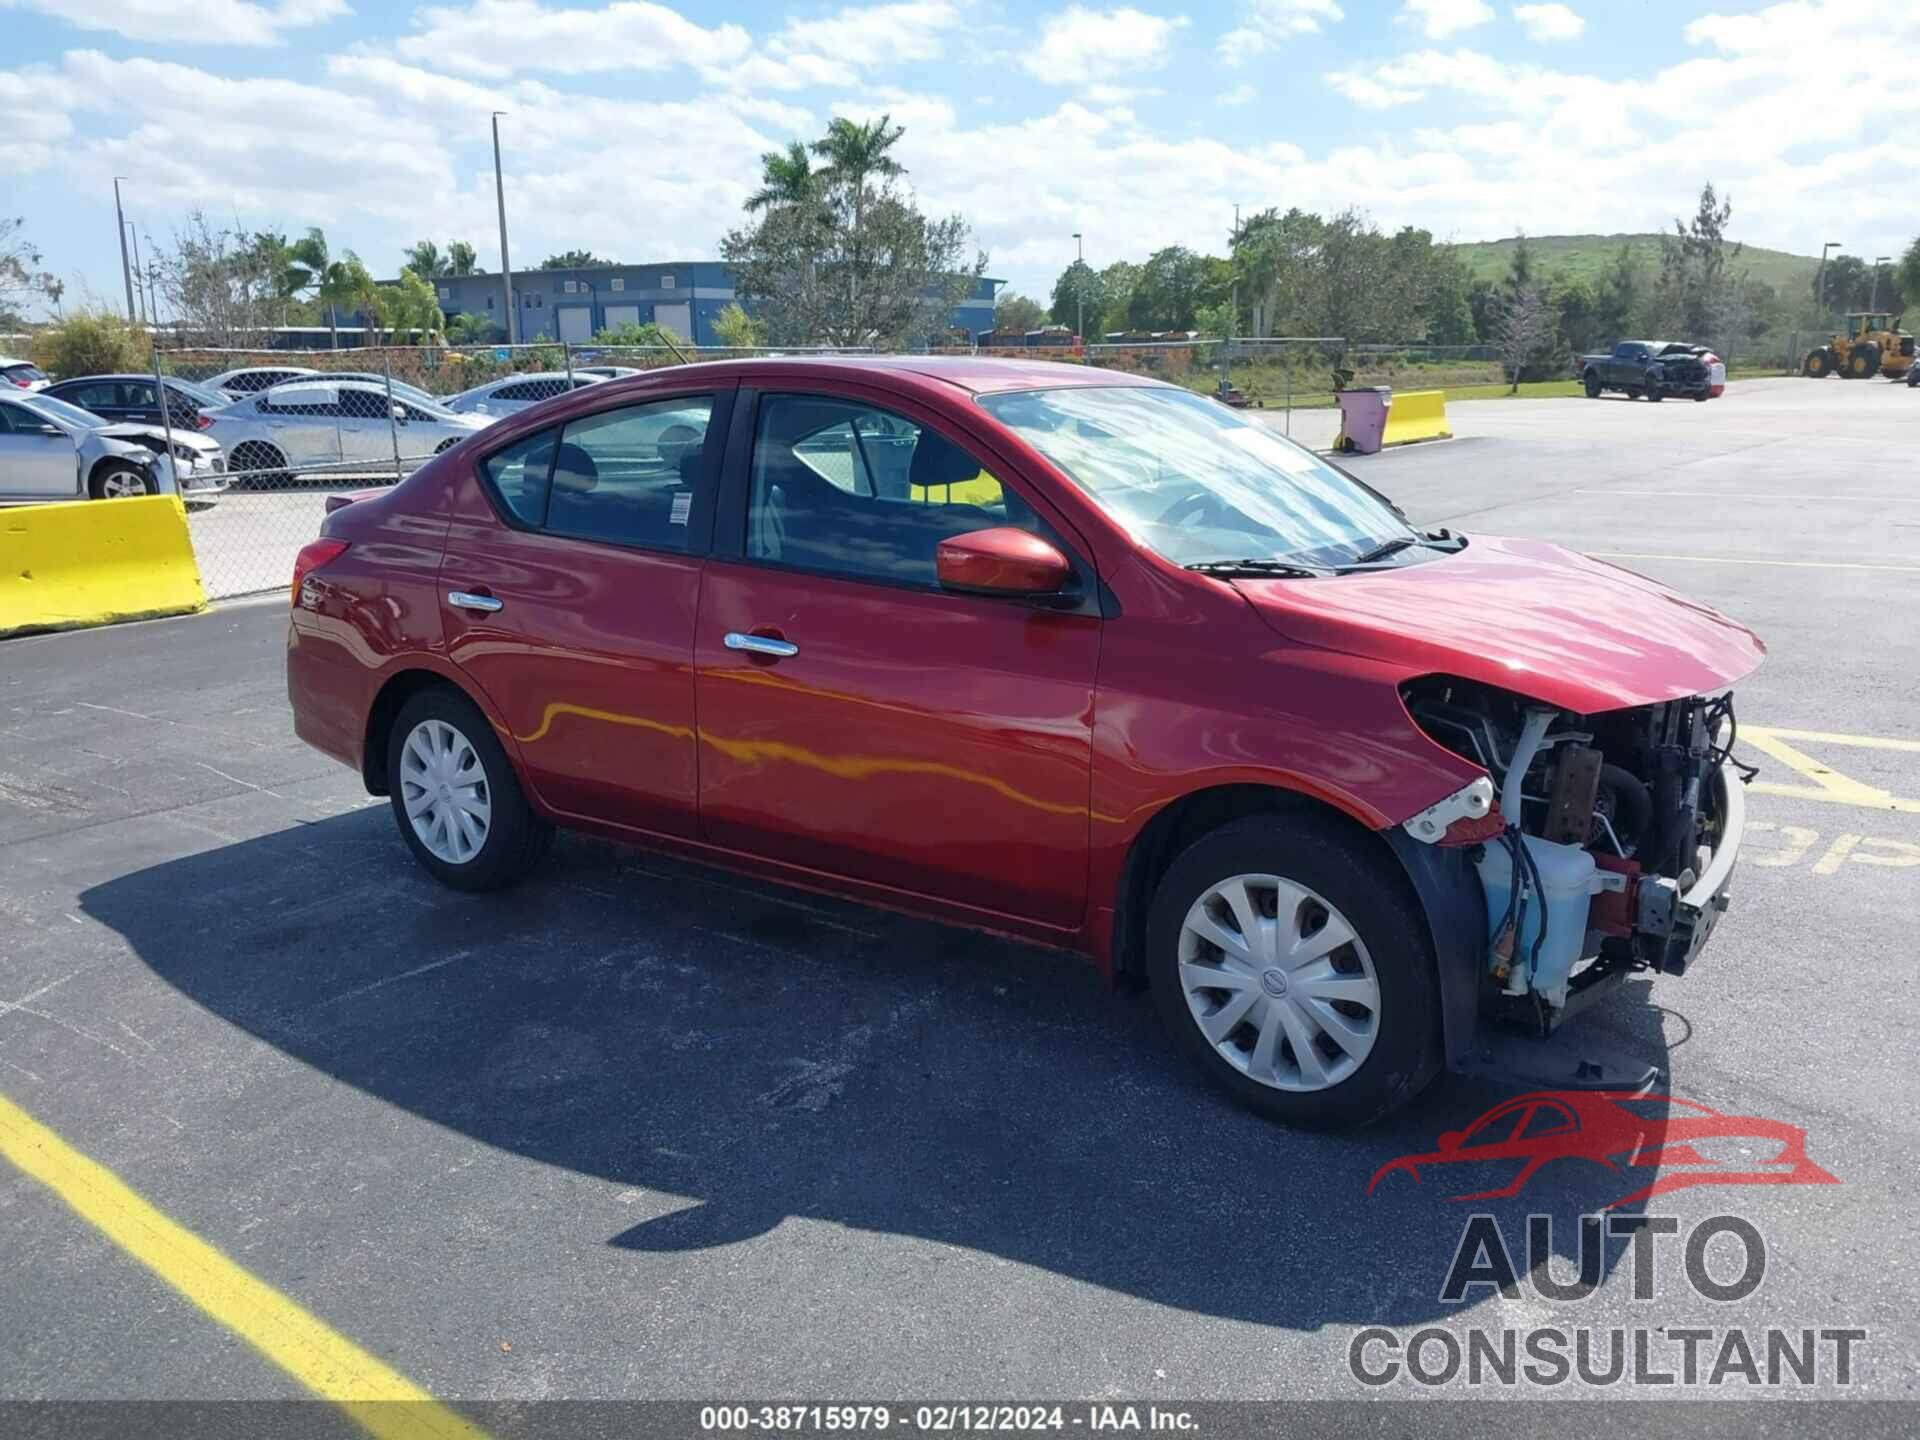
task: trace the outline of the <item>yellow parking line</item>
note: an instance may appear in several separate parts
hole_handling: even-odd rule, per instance
[[[1760,558],[1631,552],[1611,552],[1594,550],[1586,553],[1596,558],[1667,561],[1694,563],[1725,564],[1777,567],[1831,569],[1909,573],[1920,573],[1920,566],[1848,562],[1775,560]]]
[[[1788,742],[1796,740],[1808,744],[1890,750],[1900,752],[1920,752],[1920,741],[1747,725],[1739,727],[1738,737],[1812,783],[1798,786],[1774,781],[1757,781],[1749,787],[1752,792],[1790,798],[1813,799],[1899,813],[1920,814],[1920,800],[1899,797],[1884,789],[1852,779]]]
[[[314,1394],[340,1405],[354,1421],[380,1440],[485,1440],[484,1433],[439,1403],[427,1393],[150,1205],[108,1170],[76,1150],[0,1094],[0,1155],[60,1197],[73,1211],[221,1325],[240,1337]]]

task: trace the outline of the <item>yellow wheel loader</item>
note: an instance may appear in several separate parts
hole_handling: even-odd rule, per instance
[[[1915,362],[1915,338],[1898,327],[1903,316],[1880,312],[1852,312],[1847,315],[1848,333],[1834,335],[1830,343],[1810,350],[1803,363],[1803,375],[1814,379],[1837,373],[1846,378],[1871,378],[1877,375],[1896,380],[1904,378]]]

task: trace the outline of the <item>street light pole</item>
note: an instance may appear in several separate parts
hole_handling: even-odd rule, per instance
[[[1871,308],[1877,311],[1878,305],[1878,293],[1882,268],[1891,262],[1892,256],[1882,256],[1876,258],[1875,262],[1873,286],[1873,295]]]
[[[1819,302],[1823,309],[1827,306],[1826,292],[1824,286],[1824,271],[1826,266],[1828,253],[1833,249],[1840,247],[1843,242],[1826,242],[1823,247],[1820,265],[1816,278],[1816,288]]]
[[[113,177],[117,220],[119,224],[119,236],[129,322],[137,324],[132,278],[132,271],[129,259],[124,214],[122,206],[119,186],[124,177]]]
[[[132,273],[136,277],[135,292],[139,302],[141,324],[150,324],[147,289],[142,279],[144,275],[139,251],[137,230],[130,223],[127,228],[131,236],[132,258]]]
[[[501,253],[503,291],[506,308],[507,336],[509,345],[517,343],[517,323],[509,257],[498,120],[505,112],[494,111],[492,115],[492,127]]]
[[[1084,328],[1084,284],[1085,276],[1083,240],[1081,232],[1074,232],[1073,237],[1076,241],[1076,292],[1077,312],[1076,335],[1084,350],[1086,339]]]

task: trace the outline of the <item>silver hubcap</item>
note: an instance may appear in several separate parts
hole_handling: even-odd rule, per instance
[[[102,491],[105,498],[126,498],[146,494],[144,482],[138,477],[129,472],[113,472],[104,478]]]
[[[1285,1091],[1308,1092],[1328,1089],[1351,1077],[1370,1052],[1379,1035],[1379,986],[1368,952],[1345,917],[1315,892],[1279,876],[1249,874],[1232,877],[1207,890],[1189,909],[1178,940],[1181,987],[1194,1022],[1223,1059],[1254,1081]]]
[[[456,727],[435,718],[417,724],[403,745],[400,780],[402,804],[417,837],[435,857],[454,865],[471,861],[484,845],[490,828],[490,787],[481,760],[470,741]]]

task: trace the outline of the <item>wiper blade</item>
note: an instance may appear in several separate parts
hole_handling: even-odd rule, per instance
[[[1190,563],[1184,566],[1186,570],[1207,575],[1223,577],[1242,575],[1265,577],[1320,578],[1332,573],[1326,569],[1272,559],[1247,558],[1210,560]]]
[[[1424,543],[1419,537],[1395,537],[1382,542],[1354,557],[1347,565],[1364,565],[1386,558],[1407,548]]]

